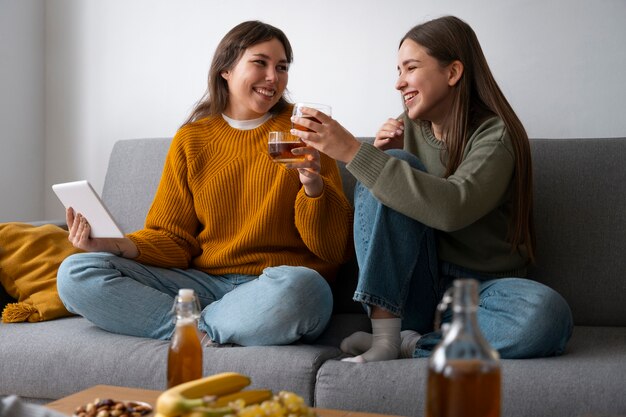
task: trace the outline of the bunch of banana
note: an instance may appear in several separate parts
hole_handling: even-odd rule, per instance
[[[236,417],[316,417],[314,411],[306,405],[303,398],[292,392],[285,391],[281,391],[270,400],[263,401],[262,403],[247,406],[241,409],[236,413]]]
[[[250,390],[241,390],[250,384],[250,378],[237,373],[228,372],[214,375],[178,385],[163,392],[157,399],[155,417],[220,417],[224,416],[241,417],[313,417],[314,413],[307,407],[302,398],[291,392],[282,391],[277,395],[272,397],[272,392],[266,389]]]

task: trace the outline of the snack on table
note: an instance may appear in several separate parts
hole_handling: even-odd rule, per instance
[[[282,391],[272,397],[272,391],[265,389],[248,390],[240,391],[245,387],[249,385],[251,381],[247,376],[231,372],[227,372],[184,383],[164,391],[157,399],[155,417],[315,417],[313,410],[306,405],[303,398],[292,392]]]
[[[270,400],[263,401],[261,404],[250,405],[236,410],[235,417],[315,417],[316,415],[312,409],[306,405],[303,398],[292,392],[285,391],[281,391]]]
[[[81,406],[76,409],[74,413],[74,417],[140,417],[150,413],[154,410],[148,403],[136,401],[118,401],[110,399],[101,399],[97,398],[92,402]]]

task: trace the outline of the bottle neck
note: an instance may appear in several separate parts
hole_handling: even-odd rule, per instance
[[[198,312],[194,303],[190,302],[181,302],[176,307],[176,317],[180,319],[181,318],[198,318]]]
[[[478,305],[478,283],[474,280],[458,280],[454,282],[453,312],[470,310],[471,311],[476,312]]]
[[[452,312],[452,320],[449,326],[444,331],[444,337],[434,350],[430,362],[431,369],[441,373],[450,360],[477,361],[492,363],[497,367],[498,356],[497,352],[493,350],[482,334],[478,321],[478,281],[461,279],[454,282],[454,286],[450,290],[449,301]]]
[[[197,321],[198,320],[194,317],[179,317],[179,315],[176,319],[175,326],[178,327],[188,326],[192,326],[196,327]]]
[[[175,312],[175,322],[177,326],[182,325],[188,325],[196,323],[200,316],[200,307],[195,296],[190,300],[177,297],[174,308]]]
[[[454,326],[461,326],[465,329],[480,332],[477,321],[478,301],[477,281],[463,280],[456,283],[454,290],[454,294],[451,308],[453,313],[452,324]]]

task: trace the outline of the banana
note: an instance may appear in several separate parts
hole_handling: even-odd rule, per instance
[[[229,405],[229,403],[239,400],[243,400],[245,406],[260,403],[264,401],[272,398],[272,391],[268,389],[258,389],[256,390],[248,390],[237,392],[230,394],[221,396],[216,399],[212,404],[212,406],[219,407],[225,407]]]
[[[246,376],[232,372],[227,372],[209,376],[175,386],[163,392],[158,398],[156,404],[156,413],[165,417],[170,417],[177,416],[198,407],[206,406],[206,401],[201,397],[208,396],[219,396],[233,393],[239,391],[250,384],[250,379]]]
[[[221,417],[229,414],[233,414],[236,412],[232,408],[228,407],[213,408],[203,407],[198,407],[200,408],[195,408],[191,411],[185,414],[184,413],[184,417]]]

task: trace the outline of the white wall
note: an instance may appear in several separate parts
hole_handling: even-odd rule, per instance
[[[21,219],[31,220],[41,218],[44,214],[44,115],[44,9],[42,0],[0,0],[0,221],[9,221]]]
[[[32,175],[45,170],[39,182],[29,183],[25,171],[19,181],[31,194],[17,197],[29,204],[43,196],[46,218],[63,216],[61,207],[49,188],[55,182],[87,178],[101,191],[109,153],[115,141],[124,138],[172,136],[205,89],[209,62],[219,39],[234,25],[247,19],[260,19],[283,29],[293,44],[295,60],[290,72],[291,99],[326,102],[333,106],[333,115],[357,136],[373,136],[383,120],[401,112],[400,98],[393,88],[396,75],[396,53],[399,40],[412,25],[445,14],[454,14],[469,22],[477,33],[496,78],[532,137],[575,137],[626,136],[626,82],[622,76],[626,63],[626,1],[622,0],[420,0],[358,0],[299,2],[276,0],[50,0],[45,3],[45,118],[37,114],[31,123],[45,127],[46,152],[39,148],[38,158],[45,158],[45,169],[38,165]],[[3,133],[2,155],[16,145],[21,156],[10,150],[12,164],[29,165],[26,147],[16,137],[24,126],[13,126]],[[0,96],[0,109],[11,122],[23,116],[12,105],[14,97],[8,98]],[[0,0],[2,19],[13,20],[19,0]],[[0,189],[14,188],[15,181],[6,179],[14,171],[3,163],[0,167]],[[1,192],[0,222],[17,213],[5,209],[5,192]],[[8,43],[8,50],[30,47],[25,43]],[[35,57],[42,51],[35,47],[27,55]],[[4,35],[0,40],[3,50],[7,47]]]

